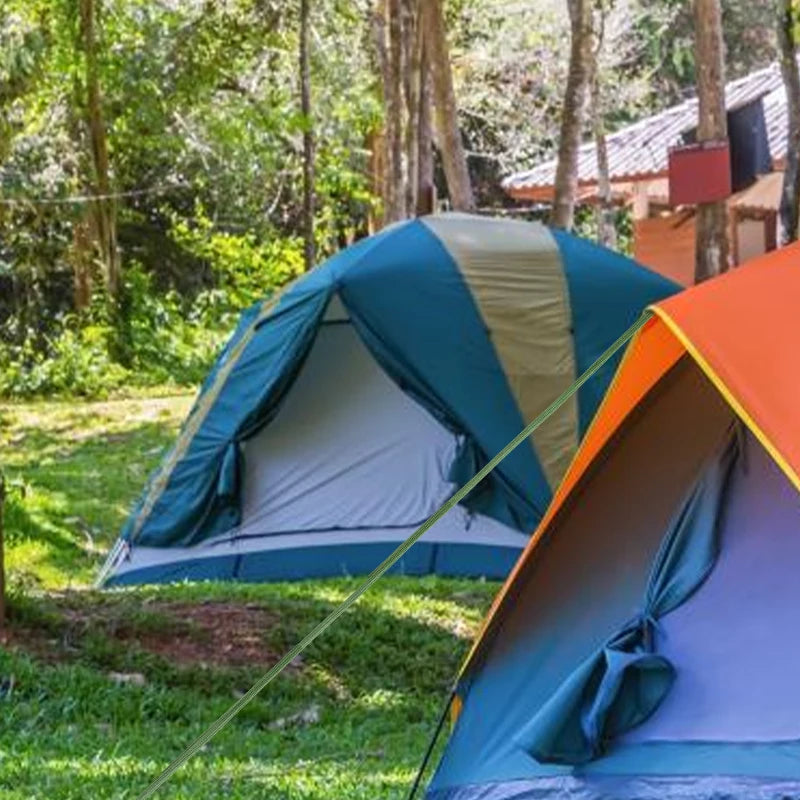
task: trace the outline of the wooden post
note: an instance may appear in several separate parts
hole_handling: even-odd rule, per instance
[[[649,207],[650,203],[649,192],[650,187],[649,182],[643,181],[638,181],[633,184],[632,197],[632,214],[635,221],[649,218]]]
[[[721,12],[719,0],[694,0],[695,54],[698,97],[698,142],[727,140],[727,129]],[[695,258],[695,282],[700,282],[727,270],[729,254],[728,230],[729,222],[726,200],[698,204],[696,223]]]
[[[6,620],[6,602],[5,579],[4,546],[4,517],[6,494],[6,487],[5,478],[3,473],[0,469],[0,629],[5,628]]]

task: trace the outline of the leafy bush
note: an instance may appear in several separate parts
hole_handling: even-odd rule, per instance
[[[66,394],[86,396],[100,396],[124,386],[128,379],[128,370],[110,360],[108,344],[110,329],[100,325],[79,325],[74,315],[69,315],[60,320],[57,334],[46,337],[47,349],[35,346],[33,337],[29,337],[19,346],[0,347],[0,396],[13,397],[25,397],[56,394]]]
[[[185,301],[174,291],[159,295],[153,291],[151,276],[135,263],[126,270],[125,285],[127,335],[133,382],[138,385],[174,383],[181,385],[191,385],[201,381],[236,322],[238,311],[232,308],[224,292],[213,290],[201,293],[187,309]]]
[[[170,384],[185,386],[200,383],[235,324],[241,311],[279,288],[303,270],[302,241],[293,237],[275,237],[262,242],[252,233],[237,234],[217,230],[198,205],[192,225],[174,217],[169,235],[182,250],[207,264],[214,278],[214,287],[188,298],[174,290],[157,290],[152,272],[135,260],[129,259],[123,269],[124,286],[119,307],[113,312],[105,291],[98,286],[89,309],[80,313],[63,313],[31,323],[29,329],[19,330],[19,318],[9,317],[6,332],[0,330],[0,397],[24,397],[58,395],[100,397],[134,387]]]
[[[230,232],[215,230],[212,222],[205,214],[201,206],[197,206],[192,225],[181,219],[174,218],[171,230],[172,237],[184,250],[207,262],[216,278],[217,286],[229,307],[240,311],[283,285],[303,271],[304,266],[302,240],[298,237],[274,237],[265,242],[260,242],[253,233],[234,234]]]

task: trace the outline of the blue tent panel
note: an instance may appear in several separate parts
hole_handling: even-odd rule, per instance
[[[291,580],[308,578],[367,574],[391,554],[400,542],[384,542],[295,548],[260,552],[243,555],[217,555],[174,563],[160,564],[129,571],[115,577],[113,585],[130,585],[188,580],[239,580],[253,582]],[[444,576],[481,577],[498,580],[506,576],[518,557],[520,548],[491,545],[450,544],[420,542],[392,567],[387,574],[422,575],[434,573]]]

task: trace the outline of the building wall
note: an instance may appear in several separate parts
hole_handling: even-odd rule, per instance
[[[644,265],[685,286],[691,285],[694,281],[695,245],[695,230],[694,215],[687,212],[676,212],[634,220],[634,258]]]
[[[695,250],[695,215],[688,211],[680,211],[634,220],[634,258],[641,263],[685,286],[694,284]],[[775,227],[775,220],[770,217],[766,220],[743,218],[739,217],[729,233],[731,248],[731,257],[735,264],[741,264],[775,247],[775,231],[768,226]]]
[[[736,229],[738,252],[738,262],[742,263],[756,256],[763,254],[768,249],[766,225],[763,220],[743,219],[738,222]]]

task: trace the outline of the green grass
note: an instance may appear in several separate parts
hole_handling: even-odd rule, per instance
[[[190,404],[188,395],[87,404],[53,403],[0,406],[0,459],[13,486],[7,512],[7,559],[11,589],[11,625],[0,657],[0,757],[0,795],[4,798],[133,798],[194,737],[206,727],[278,657],[346,597],[358,582],[344,579],[267,585],[197,584],[97,593],[87,588],[99,562]],[[488,583],[434,579],[387,578],[383,580],[162,790],[161,796],[176,798],[403,798],[419,762],[447,687],[497,587]],[[116,684],[111,673],[142,674],[145,685]],[[220,624],[234,618],[234,628]]]
[[[115,538],[134,500],[139,496],[147,477],[175,436],[178,426],[190,407],[192,397],[187,394],[161,398],[85,403],[54,402],[0,406],[0,462],[11,484],[7,512],[8,565],[15,579],[51,589],[89,584],[106,550]]]

